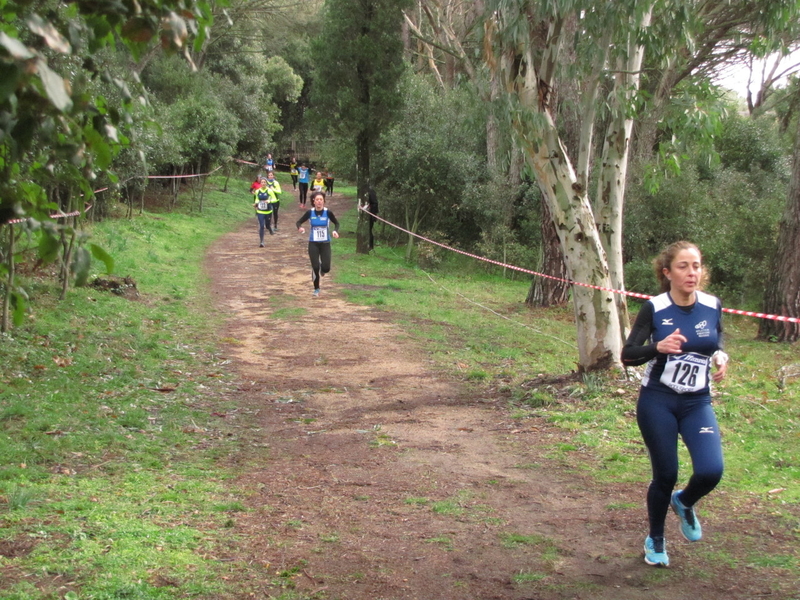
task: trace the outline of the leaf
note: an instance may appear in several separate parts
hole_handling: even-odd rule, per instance
[[[166,16],[162,17],[161,25],[162,27],[162,45],[166,42],[168,48],[170,45],[174,48],[182,48],[188,36],[188,31],[185,21],[179,15],[171,10]]]
[[[11,296],[11,302],[13,307],[12,318],[14,325],[18,327],[22,325],[24,321],[27,308],[27,295],[18,291],[14,291]]]
[[[121,31],[123,37],[133,42],[137,42],[141,43],[148,42],[152,39],[154,32],[152,25],[146,18],[140,17],[133,17],[124,24]]]
[[[101,247],[91,242],[89,245],[92,255],[95,259],[99,260],[105,264],[107,274],[111,274],[114,269],[114,259]]]
[[[0,46],[4,47],[14,59],[21,60],[27,60],[35,57],[35,55],[30,49],[17,39],[9,37],[5,32],[0,32]]]
[[[72,106],[72,102],[67,87],[67,82],[59,75],[50,69],[46,62],[40,58],[37,63],[40,78],[44,86],[48,97],[55,107],[63,112],[69,110]]]
[[[52,262],[58,257],[60,249],[60,245],[58,237],[53,232],[48,229],[43,229],[40,237],[38,250],[39,252],[39,259],[43,264],[48,264]]]
[[[41,18],[38,14],[34,13],[27,19],[27,24],[30,31],[42,37],[50,48],[55,51],[64,54],[71,54],[71,45],[51,23]]]
[[[5,102],[16,90],[20,75],[20,71],[17,65],[12,63],[0,62],[0,103]]]
[[[118,131],[117,128],[110,124],[105,125],[106,136],[114,142],[119,143]]]
[[[71,269],[75,276],[75,286],[80,287],[85,286],[88,279],[91,263],[90,255],[86,248],[80,247],[75,250],[75,254],[72,262]]]
[[[106,170],[112,162],[113,154],[111,147],[106,141],[98,130],[88,125],[84,129],[84,135],[93,152],[96,166],[100,169]]]

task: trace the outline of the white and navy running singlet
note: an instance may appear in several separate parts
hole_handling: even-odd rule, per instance
[[[697,290],[695,303],[691,306],[685,307],[674,304],[668,293],[663,293],[647,301],[652,306],[652,317],[650,338],[655,345],[678,329],[688,339],[681,347],[683,352],[679,354],[664,354],[660,353],[648,362],[642,381],[642,387],[667,392],[671,391],[681,394],[708,394],[711,357],[721,346],[721,303],[717,297]]]

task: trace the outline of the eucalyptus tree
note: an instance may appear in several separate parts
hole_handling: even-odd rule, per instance
[[[366,205],[371,176],[370,156],[380,134],[391,121],[402,100],[396,88],[404,70],[401,35],[402,11],[408,0],[326,0],[322,13],[325,29],[314,41],[312,48],[314,72],[313,102],[318,115],[325,115],[324,122],[332,134],[352,140],[356,150],[358,203]],[[368,220],[361,212],[357,229],[357,253],[369,253]]]
[[[512,133],[501,102],[501,85],[499,72],[488,68],[484,59],[487,49],[482,36],[486,19],[490,17],[484,0],[468,3],[457,0],[417,0],[416,5],[404,13],[406,24],[417,44],[414,51],[419,58],[417,68],[430,70],[443,88],[458,86],[463,78],[467,79],[475,93],[487,106],[485,125],[486,162],[490,176],[494,178],[498,189],[506,191],[505,205],[510,207],[521,186],[525,164],[525,158]],[[531,305],[546,305],[565,304],[570,286],[564,281],[566,275],[563,256],[546,204],[541,204],[540,234],[534,238],[540,241],[542,259],[538,268],[553,277],[533,277],[526,302]],[[579,128],[577,114],[573,114],[573,118],[562,118],[560,125],[566,139],[576,139]],[[578,88],[563,82],[558,91],[559,102],[563,103],[571,95],[577,95]],[[495,223],[494,232],[511,227],[511,211],[506,211],[502,222]],[[444,73],[440,72],[439,65],[444,65]]]
[[[573,302],[576,316],[580,366],[585,371],[618,365],[623,333],[627,323],[624,300],[608,290],[624,288],[621,251],[622,209],[639,77],[644,45],[655,2],[632,0],[610,3],[558,1],[495,0],[491,5],[493,17],[486,25],[486,40],[496,51],[487,57],[489,67],[500,75],[510,92],[508,109],[521,146],[526,153],[557,229],[570,278],[594,287],[573,287]],[[554,92],[560,81],[568,78],[578,81],[581,89],[581,127],[577,149],[570,154],[559,128],[558,106],[554,102]],[[592,198],[589,189],[590,169],[597,158],[597,187]],[[595,129],[603,124],[601,156],[595,157]]]
[[[712,85],[730,71],[745,70],[757,60],[774,52],[777,56],[787,54],[800,40],[797,15],[798,0],[772,0],[768,2],[753,2],[749,0],[702,0],[695,2],[680,0],[660,0],[656,7],[660,14],[669,11],[663,18],[654,19],[648,38],[648,53],[642,75],[643,101],[646,107],[637,123],[634,154],[637,162],[642,165],[664,163],[674,169],[688,148],[704,145],[709,152],[713,152],[710,142],[718,125],[718,116],[722,113],[718,90]],[[755,96],[748,94],[748,109],[751,114],[763,109],[773,90],[776,80],[797,70],[798,65],[779,61],[772,62],[761,74],[761,87]]]

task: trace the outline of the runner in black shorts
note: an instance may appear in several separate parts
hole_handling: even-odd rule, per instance
[[[306,233],[302,225],[305,221],[310,221],[310,231],[308,247],[308,252],[312,269],[312,279],[314,287],[313,297],[318,297],[320,293],[320,278],[331,270],[331,248],[330,237],[339,238],[338,232],[339,222],[330,210],[325,207],[325,193],[321,191],[311,192],[311,200],[314,208],[305,212],[301,218],[297,221],[296,225],[300,233]],[[333,223],[334,227],[333,232],[329,232],[329,223]]]

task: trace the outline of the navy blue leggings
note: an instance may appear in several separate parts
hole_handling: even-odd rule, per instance
[[[660,392],[642,387],[637,406],[637,421],[650,457],[652,468],[652,480],[649,486],[647,496],[648,517],[651,537],[663,536],[665,519],[669,508],[671,495],[678,478],[678,434],[683,440],[691,457],[693,473],[680,497],[682,503],[688,508],[714,489],[722,477],[723,463],[720,433],[709,395],[692,396]]]
[[[259,234],[260,242],[263,243],[264,239],[265,230],[269,231],[272,236],[273,232],[271,225],[272,213],[263,214],[265,213],[256,213],[259,225]]]

